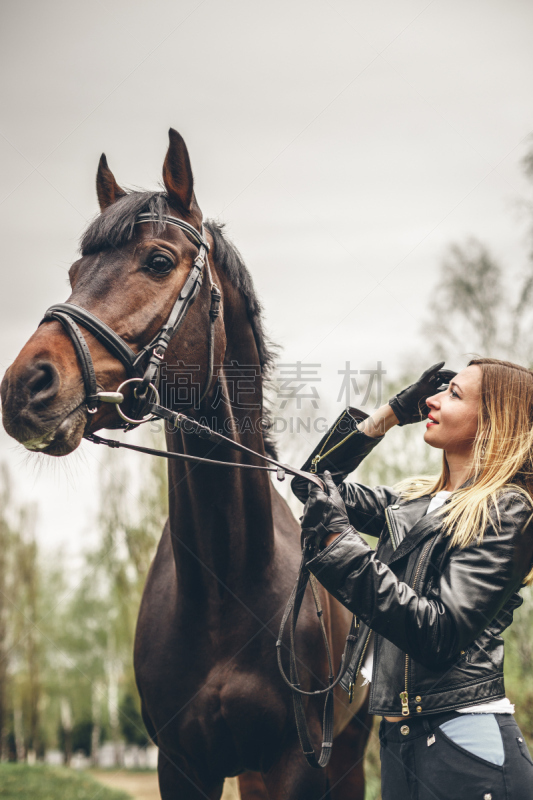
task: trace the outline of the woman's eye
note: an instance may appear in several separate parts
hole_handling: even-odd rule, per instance
[[[459,396],[456,391],[452,389],[451,391],[451,395],[457,398],[459,398]]]
[[[174,263],[169,257],[159,254],[154,255],[148,260],[147,265],[149,269],[159,274],[164,274],[170,272],[174,267]]]

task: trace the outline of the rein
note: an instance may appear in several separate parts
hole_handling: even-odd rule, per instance
[[[352,616],[349,632],[346,639],[338,674],[334,677],[331,651],[323,618],[323,613],[316,578],[307,568],[307,562],[317,554],[309,538],[304,543],[301,562],[296,583],[289,598],[283,616],[276,645],[278,666],[282,677],[293,693],[293,704],[298,735],[304,755],[310,766],[317,769],[326,767],[330,759],[333,745],[334,711],[334,699],[333,690],[341,681],[349,668],[357,640],[355,616]],[[309,582],[311,588],[328,662],[328,684],[325,689],[306,691],[301,688],[298,671],[295,644],[296,627],[305,591]],[[304,703],[304,696],[314,697],[325,695],[322,726],[322,741],[319,756],[315,754],[306,719]],[[286,674],[282,664],[281,651],[284,630],[290,617],[289,678]]]
[[[277,480],[284,481],[286,473],[303,478],[323,489],[323,483],[318,476],[282,463],[265,454],[259,453],[180,412],[176,412],[160,405],[158,389],[161,365],[171,340],[180,328],[202,285],[204,270],[208,274],[211,290],[208,336],[208,369],[198,404],[205,398],[213,380],[215,324],[220,313],[221,293],[213,280],[208,258],[209,248],[203,226],[201,233],[182,219],[164,215],[163,222],[179,228],[189,235],[199,247],[198,254],[166,322],[147,345],[136,354],[121,337],[93,313],[73,303],[59,303],[48,308],[40,323],[59,321],[72,341],[82,372],[88,414],[95,414],[101,402],[114,404],[123,422],[121,427],[130,430],[151,419],[163,419],[187,435],[194,435],[218,445],[225,446],[267,462],[270,466],[220,460],[135,445],[87,433],[84,438],[94,443],[166,458],[233,468],[276,472]],[[309,539],[304,544],[297,580],[284,612],[276,645],[278,665],[283,679],[292,691],[297,730],[304,754],[311,767],[324,768],[331,757],[334,717],[333,690],[343,678],[351,661],[356,641],[354,617],[347,637],[338,675],[334,679],[331,650],[328,642],[316,580],[305,564],[314,556]],[[300,687],[295,648],[295,630],[305,590],[310,583],[329,665],[328,684],[325,689],[305,691]],[[115,392],[99,391],[94,366],[89,348],[78,324],[90,331],[124,366],[128,377]],[[315,754],[305,717],[304,696],[314,697],[326,695],[323,716],[323,739],[319,757]],[[281,658],[281,649],[284,630],[291,616],[289,653],[290,677],[285,674]],[[141,416],[127,416],[120,407],[124,400],[123,387],[131,383],[139,384],[133,391],[132,413]],[[136,220],[136,224],[162,221],[149,213],[141,213]]]
[[[240,452],[244,452],[269,463],[274,466],[266,466],[218,460],[184,453],[178,453],[135,445],[101,437],[92,433],[86,434],[84,438],[96,444],[103,444],[113,448],[122,448],[167,458],[228,467],[276,472],[278,480],[283,481],[286,473],[306,479],[323,489],[323,484],[319,477],[280,462],[265,454],[259,453],[202,424],[180,412],[176,412],[158,404],[154,403],[149,406],[149,419],[159,418],[169,422],[176,428],[187,434],[193,434],[216,445],[222,444]],[[153,384],[150,389],[154,390]]]

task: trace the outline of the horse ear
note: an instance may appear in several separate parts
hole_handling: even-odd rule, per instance
[[[100,159],[97,173],[96,186],[98,199],[101,211],[103,211],[122,197],[126,196],[126,192],[118,185],[111,171],[108,166],[105,154],[102,154]]]
[[[171,127],[169,133],[169,146],[163,167],[163,181],[171,203],[176,205],[187,213],[191,210],[193,199],[193,176],[188,151],[182,136]]]

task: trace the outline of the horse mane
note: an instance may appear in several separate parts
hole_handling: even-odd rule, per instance
[[[269,339],[265,333],[263,323],[263,309],[256,293],[252,278],[240,253],[233,243],[226,238],[224,231],[224,225],[212,220],[207,220],[204,225],[212,235],[214,242],[214,251],[217,257],[217,261],[232,284],[240,293],[243,298],[257,348],[263,381],[263,386],[268,385],[277,356],[278,348]],[[278,457],[277,450],[272,431],[273,421],[270,407],[263,398],[262,420],[263,424],[263,435],[266,452],[274,458]]]
[[[82,236],[80,243],[81,255],[90,255],[106,249],[120,249],[134,237],[136,220],[140,213],[148,212],[157,219],[154,223],[154,234],[160,233],[165,227],[164,216],[170,214],[167,195],[162,192],[148,192],[132,191],[103,211],[89,226]],[[213,237],[217,264],[221,267],[231,283],[240,293],[243,298],[257,348],[264,387],[269,382],[277,354],[277,348],[268,338],[264,331],[262,306],[257,296],[251,276],[239,252],[232,242],[227,239],[224,232],[224,225],[212,220],[206,220],[205,225]],[[272,414],[269,405],[263,399],[263,435],[266,452],[277,459],[277,450],[272,431]]]

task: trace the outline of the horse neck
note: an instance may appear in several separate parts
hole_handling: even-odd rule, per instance
[[[173,551],[177,572],[180,607],[187,608],[192,602],[196,613],[205,605],[218,609],[224,596],[256,584],[272,559],[274,547],[271,495],[272,487],[268,472],[183,462],[170,462],[169,467],[169,517]],[[233,346],[229,336],[224,365],[219,373],[216,390],[205,408],[191,414],[227,436],[260,453],[266,452],[260,426],[262,410],[262,384],[256,347],[248,320],[241,319],[245,329],[239,332],[238,345]],[[184,452],[197,456],[244,463],[259,463],[258,459],[220,445],[216,446],[193,435],[180,433],[167,433],[168,448],[176,452]],[[246,364],[247,375],[255,371],[254,378],[246,378],[246,408],[235,402],[234,393],[236,364]]]

